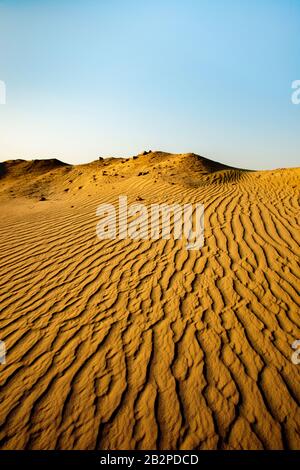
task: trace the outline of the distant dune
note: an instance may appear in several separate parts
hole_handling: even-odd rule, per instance
[[[146,152],[130,159],[110,158],[75,166],[55,160],[9,161],[0,164],[1,247],[0,252],[0,337],[7,347],[6,364],[0,364],[0,447],[4,449],[300,449],[300,366],[292,362],[292,343],[300,338],[300,210],[300,168],[254,171],[232,168],[193,154],[172,154],[160,152]],[[185,250],[181,240],[99,240],[96,236],[96,207],[103,202],[117,203],[119,195],[127,195],[130,203],[140,200],[147,205],[154,203],[203,203],[205,208],[205,244],[200,250]]]

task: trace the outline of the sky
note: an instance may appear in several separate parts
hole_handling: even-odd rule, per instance
[[[249,169],[265,169],[300,166],[300,106],[292,103],[292,82],[300,78],[300,0],[25,0],[0,0],[0,79],[6,85],[6,104],[0,104],[0,160],[16,159],[57,158],[69,163],[82,163],[109,156],[131,156],[145,150],[159,150],[177,153],[193,152],[223,163]]]

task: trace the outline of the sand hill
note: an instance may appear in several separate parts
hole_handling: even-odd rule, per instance
[[[176,155],[160,152],[151,152],[131,158],[105,159],[78,166],[67,165],[57,160],[7,161],[0,165],[1,248],[0,253],[0,337],[7,349],[6,364],[0,364],[0,446],[4,449],[300,449],[300,366],[291,361],[293,341],[300,340],[300,243],[300,168],[269,171],[238,170],[192,154]],[[205,207],[205,244],[199,251],[184,250],[180,240],[99,240],[96,236],[96,207],[103,202],[116,203],[120,194],[127,195],[130,202],[156,203],[203,203]]]

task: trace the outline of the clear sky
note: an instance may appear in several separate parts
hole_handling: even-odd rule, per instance
[[[291,104],[292,82],[300,77],[300,0],[0,0],[0,79],[6,83],[7,94],[6,105],[0,105],[0,160],[19,158],[57,158],[72,163],[88,162],[100,156],[130,156],[146,149],[180,152],[194,152],[221,162],[245,168],[271,168],[300,165],[300,105]]]

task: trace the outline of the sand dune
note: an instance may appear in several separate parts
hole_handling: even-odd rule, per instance
[[[237,170],[192,154],[176,155],[160,152],[153,152],[130,159],[106,159],[79,166],[66,165],[57,160],[37,161],[8,161],[0,165],[1,248],[0,253],[0,340],[5,341],[7,351],[6,364],[0,366],[0,446],[5,449],[300,449],[300,366],[291,363],[292,343],[300,337],[300,268],[299,227],[300,168],[269,171]],[[127,195],[130,203],[140,199],[146,204],[202,202],[205,207],[205,244],[199,251],[184,250],[180,240],[99,240],[96,236],[96,207],[103,202],[117,203],[119,194]]]

